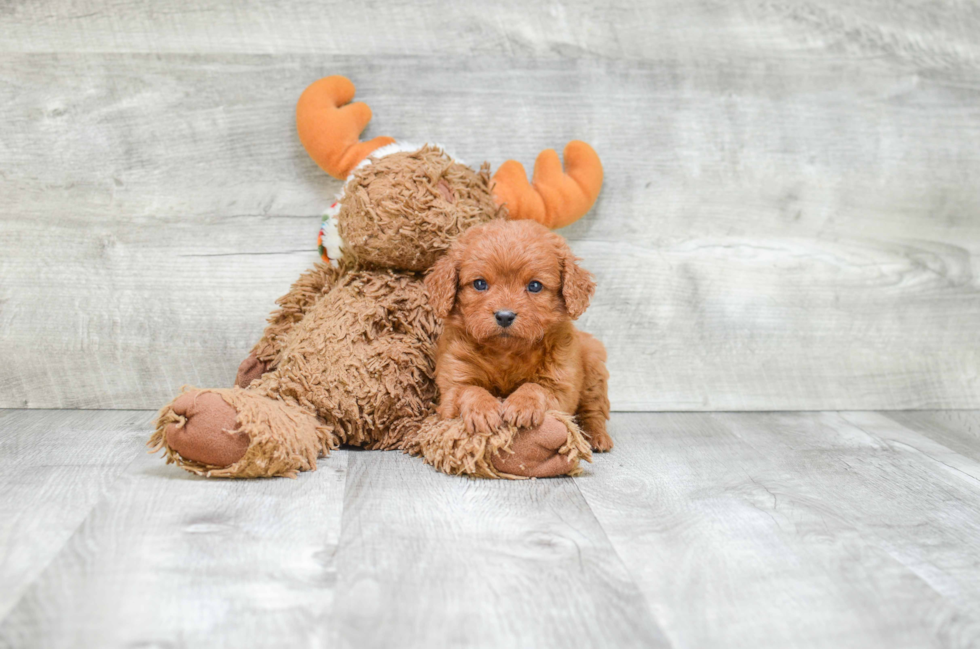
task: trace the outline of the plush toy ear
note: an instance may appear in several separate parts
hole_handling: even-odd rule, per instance
[[[425,278],[425,284],[431,306],[437,317],[443,319],[448,317],[453,308],[458,288],[458,262],[456,253],[451,249],[438,260]]]
[[[564,239],[558,235],[554,235],[562,270],[562,281],[561,294],[569,316],[573,321],[581,316],[587,309],[596,286],[591,273],[577,264],[578,260]]]

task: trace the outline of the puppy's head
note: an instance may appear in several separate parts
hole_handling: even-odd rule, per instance
[[[596,286],[590,274],[579,266],[574,255],[563,238],[533,220],[497,221],[467,230],[435,265],[426,279],[426,285],[434,311],[441,318],[451,318],[471,336],[480,341],[511,338],[529,341],[539,340],[553,326],[563,321],[577,319],[586,309]]]

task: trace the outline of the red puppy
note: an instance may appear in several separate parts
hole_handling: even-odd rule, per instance
[[[436,354],[436,381],[442,397],[437,411],[443,419],[460,417],[472,432],[488,432],[505,421],[521,428],[539,427],[548,409],[574,414],[595,451],[609,451],[614,443],[605,429],[609,411],[605,346],[591,335],[577,330],[571,323],[586,310],[596,285],[589,273],[580,267],[564,239],[537,222],[528,220],[508,221],[501,220],[466,230],[433,268],[425,282],[435,313],[446,321]]]

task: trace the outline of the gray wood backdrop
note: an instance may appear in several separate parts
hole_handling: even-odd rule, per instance
[[[599,280],[598,296],[581,323],[609,346],[613,407],[624,410],[980,408],[980,285],[980,9],[975,2],[810,1],[800,2],[682,0],[527,3],[169,0],[109,4],[90,0],[0,1],[0,407],[157,408],[183,384],[226,385],[259,333],[274,300],[313,259],[319,215],[339,187],[307,158],[294,135],[293,105],[302,88],[323,74],[346,74],[376,113],[370,134],[443,142],[467,162],[532,161],[537,152],[578,137],[592,143],[605,161],[607,182],[592,214],[564,232]]]

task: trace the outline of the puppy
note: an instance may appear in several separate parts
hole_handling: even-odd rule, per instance
[[[596,451],[609,451],[614,443],[605,429],[609,413],[605,348],[596,338],[575,328],[572,322],[586,310],[596,285],[588,272],[581,268],[564,239],[537,222],[500,220],[466,230],[425,278],[432,308],[445,322],[436,353],[436,381],[442,397],[437,411],[443,419],[460,417],[471,432],[489,433],[504,421],[524,429],[540,426],[548,409],[573,414]]]

